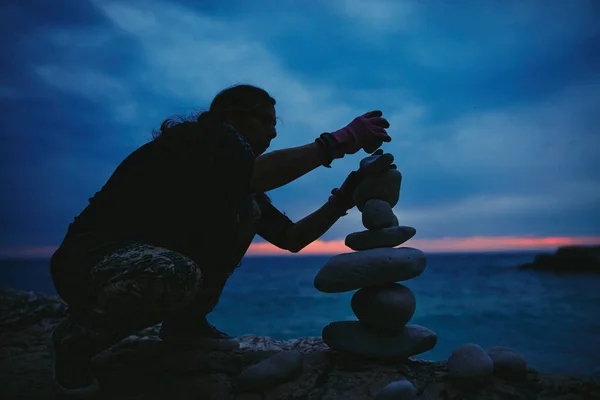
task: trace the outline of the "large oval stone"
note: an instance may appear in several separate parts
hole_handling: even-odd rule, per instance
[[[345,244],[350,248],[357,251],[379,248],[389,248],[397,246],[411,239],[416,233],[416,228],[405,226],[397,226],[393,227],[374,230],[369,230],[352,233],[348,235],[345,240]]]
[[[382,200],[372,199],[365,203],[362,213],[362,222],[365,228],[371,230],[384,228],[398,226],[398,220],[394,213],[390,204]]]
[[[388,285],[377,286],[361,289],[354,294],[351,300],[351,306],[354,313],[361,322],[368,325],[385,329],[400,329],[407,324],[414,314],[416,307],[416,302],[413,292],[407,287],[396,283]]]
[[[362,212],[365,202],[371,199],[376,199],[386,201],[392,208],[397,204],[399,199],[402,176],[400,172],[396,169],[390,169],[385,172],[373,175],[366,178],[360,183],[354,193],[354,199],[358,209]]]
[[[369,358],[384,359],[404,359],[431,350],[437,342],[437,335],[429,329],[418,325],[407,325],[399,331],[389,331],[374,329],[357,321],[341,321],[331,323],[323,329],[322,336],[325,343],[333,349]]]
[[[426,269],[426,258],[423,252],[413,248],[406,247],[402,248],[381,248],[337,255],[330,259],[317,274],[314,281],[314,285],[317,290],[327,293],[339,293],[371,286],[382,285],[411,279],[420,275]]]

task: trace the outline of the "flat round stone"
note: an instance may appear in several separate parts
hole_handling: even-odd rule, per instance
[[[399,199],[402,176],[400,172],[396,169],[390,169],[388,171],[370,176],[366,178],[359,184],[354,193],[354,199],[358,209],[362,211],[365,203],[371,199],[377,199],[385,201],[393,207],[397,204]]]
[[[416,307],[416,301],[414,295],[410,289],[403,285],[394,283],[389,285],[375,286],[358,290],[353,296],[351,300],[351,306],[354,313],[361,322],[367,325],[384,329],[398,330],[405,326],[414,314]]]
[[[485,380],[493,374],[494,368],[493,361],[483,349],[477,344],[468,343],[462,345],[454,350],[448,360],[448,372],[450,377],[474,383]]]
[[[413,237],[416,233],[416,228],[405,226],[396,226],[392,227],[374,230],[368,230],[352,233],[347,236],[344,243],[350,248],[357,251],[379,248],[389,248],[401,245]]]
[[[415,278],[421,274],[426,268],[426,258],[424,253],[417,249],[405,247],[401,248],[381,248],[349,253],[345,253],[334,256],[323,266],[314,279],[314,285],[317,290],[327,293],[336,293],[349,291],[367,287],[388,284]]]
[[[322,336],[325,343],[332,349],[369,358],[384,359],[404,359],[430,350],[435,347],[437,340],[437,335],[429,329],[418,325],[407,325],[400,331],[389,331],[374,329],[367,326],[358,321],[340,321],[331,323],[323,328]]]
[[[398,226],[398,220],[394,213],[390,204],[383,200],[371,199],[365,203],[362,213],[362,222],[365,228],[371,230]]]

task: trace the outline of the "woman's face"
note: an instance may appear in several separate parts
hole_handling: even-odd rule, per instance
[[[277,134],[276,129],[276,113],[273,105],[266,105],[258,108],[250,114],[243,116],[236,121],[231,122],[241,134],[251,147],[253,151],[257,156],[265,152],[270,145],[271,140],[275,138]]]

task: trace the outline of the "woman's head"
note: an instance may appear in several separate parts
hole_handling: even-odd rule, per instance
[[[242,84],[230,87],[221,91],[213,100],[210,106],[208,113],[232,124],[242,135],[251,147],[256,155],[262,154],[269,146],[272,139],[276,138],[276,113],[274,108],[276,101],[264,90],[255,86]]]
[[[154,138],[175,136],[185,132],[192,134],[197,131],[194,125],[204,128],[215,122],[226,121],[232,124],[240,133],[251,147],[256,155],[262,154],[269,146],[272,139],[276,137],[276,118],[275,107],[276,101],[264,90],[255,86],[244,84],[240,84],[225,89],[218,93],[211,103],[209,110],[201,113],[193,119],[183,118],[178,122],[168,118],[161,126],[160,132],[155,132]]]

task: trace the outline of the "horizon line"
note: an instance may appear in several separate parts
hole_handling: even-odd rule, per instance
[[[542,237],[531,235],[521,236],[487,236],[453,237],[410,239],[401,246],[417,248],[428,253],[476,253],[555,250],[559,247],[574,245],[600,245],[600,236],[560,236]],[[354,251],[346,246],[343,239],[335,240],[316,240],[297,253],[292,253],[286,250],[282,250],[267,242],[253,242],[244,256],[292,256],[315,255],[332,255]],[[0,259],[17,259],[50,258],[58,246],[17,246],[0,248]]]

